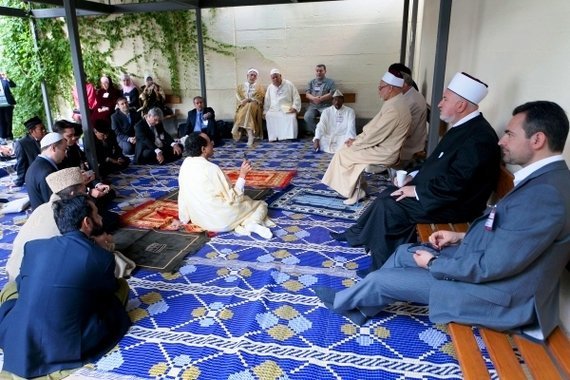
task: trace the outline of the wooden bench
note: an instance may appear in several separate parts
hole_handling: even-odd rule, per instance
[[[344,103],[356,103],[356,93],[343,93],[344,101]],[[309,102],[307,98],[305,93],[300,93],[301,101],[302,104],[308,104]],[[306,107],[302,107],[301,111],[297,114],[297,118],[299,119],[303,119]]]
[[[484,328],[478,328],[498,376],[501,379],[528,379],[530,374],[535,379],[570,379],[570,343],[568,338],[560,328],[556,328],[547,340],[545,344],[535,343],[519,335],[512,335]],[[473,327],[449,322],[448,327],[463,374],[463,379],[470,380],[490,379],[490,375],[474,335]]]
[[[556,329],[547,340],[545,345],[533,342],[519,335],[512,335],[480,327],[478,331],[484,342],[495,369],[500,379],[528,379],[530,374],[535,379],[570,379],[570,342],[560,327]],[[448,328],[463,374],[463,378],[469,380],[489,379],[490,375],[478,344],[473,327],[449,322]],[[469,227],[469,223],[449,223],[445,224],[417,224],[417,231],[420,241],[427,242],[430,234],[438,230],[449,230],[459,232],[466,232]],[[513,176],[502,164],[497,186],[491,199],[491,203],[495,203],[513,188]]]

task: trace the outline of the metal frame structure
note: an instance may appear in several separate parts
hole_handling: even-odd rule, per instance
[[[285,4],[326,1],[328,0],[168,0],[142,3],[120,4],[108,4],[85,0],[26,0],[30,5],[35,4],[51,5],[56,7],[37,9],[32,9],[28,12],[14,8],[0,7],[0,16],[24,17],[41,18],[65,17],[69,35],[74,75],[76,84],[84,134],[86,154],[92,167],[96,170],[98,166],[96,161],[93,137],[89,134],[87,98],[85,87],[85,76],[78,32],[77,21],[77,16],[118,14],[144,12],[153,12],[195,10],[198,36],[198,44],[201,94],[206,100],[205,66],[201,19],[201,9],[205,8]],[[439,20],[432,99],[438,99],[443,89],[451,8],[451,0],[440,0],[440,16]],[[436,147],[438,135],[439,111],[436,107],[432,107],[430,122],[430,130],[428,140],[428,155]],[[405,62],[408,30],[408,19],[410,4],[410,0],[404,0],[400,62]],[[415,24],[417,20],[417,4],[419,0],[413,0],[412,11],[412,32],[411,41],[415,44]],[[43,89],[44,101],[47,105],[47,94]],[[410,56],[413,60],[413,46],[410,46]],[[49,121],[51,126],[51,116],[48,116]],[[50,114],[48,105],[46,111]],[[413,62],[407,64],[412,66]]]

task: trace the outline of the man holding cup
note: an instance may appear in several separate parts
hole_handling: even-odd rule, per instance
[[[442,98],[438,105],[441,115],[441,119],[451,125],[449,130],[419,170],[406,175],[401,184],[402,172],[397,179],[399,188],[390,187],[381,193],[373,203],[352,227],[342,233],[332,233],[333,238],[340,241],[346,241],[352,246],[364,246],[372,256],[372,270],[379,268],[399,244],[405,243],[413,232],[416,223],[461,222],[470,222],[482,213],[489,197],[497,182],[499,170],[500,154],[496,132],[478,110],[478,103],[488,94],[487,85],[466,73],[457,73],[444,91]]]

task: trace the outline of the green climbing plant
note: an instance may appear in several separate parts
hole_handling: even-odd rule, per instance
[[[78,26],[86,79],[97,85],[101,74],[108,74],[115,78],[133,63],[142,72],[166,64],[170,77],[170,84],[173,94],[181,95],[182,83],[198,70],[197,33],[194,11],[174,11],[172,12],[132,13],[118,15],[78,17]],[[71,104],[71,89],[74,83],[69,44],[65,22],[61,19],[36,19],[38,35],[38,49],[34,49],[32,33],[30,27],[30,18],[2,17],[0,21],[0,52],[2,56],[0,63],[18,86],[13,91],[17,101],[14,120],[14,135],[19,136],[24,134],[23,121],[34,115],[45,117],[41,92],[41,81],[45,81],[52,110],[58,110],[62,99]],[[202,25],[204,50],[224,55],[233,55],[234,46],[217,41],[209,36],[207,25]],[[18,0],[0,0],[2,6],[29,10],[29,3]],[[128,52],[126,62],[114,62],[118,51]]]

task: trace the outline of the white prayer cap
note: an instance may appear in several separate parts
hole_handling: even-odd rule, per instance
[[[248,68],[247,74],[254,73],[257,75],[259,75],[259,74],[258,70],[254,68],[250,68],[249,70]]]
[[[62,140],[63,136],[59,133],[54,132],[50,132],[41,139],[40,144],[41,150],[42,150],[47,147]]]
[[[50,174],[46,177],[46,181],[49,187],[53,193],[57,193],[66,188],[74,185],[78,185],[83,183],[83,177],[81,173],[81,169],[77,167],[68,168],[62,169]]]
[[[336,92],[334,92],[332,97],[344,97],[343,93],[339,90],[338,89],[334,91]]]
[[[484,99],[488,92],[488,86],[484,83],[477,79],[463,72],[457,72],[447,87],[450,90],[474,104],[478,104],[482,99]]]
[[[270,75],[277,74],[281,75],[280,71],[278,70],[280,69],[274,68],[270,71]]]
[[[389,72],[386,72],[383,76],[381,80],[390,85],[401,88],[403,86],[404,82],[403,78],[400,78]]]

